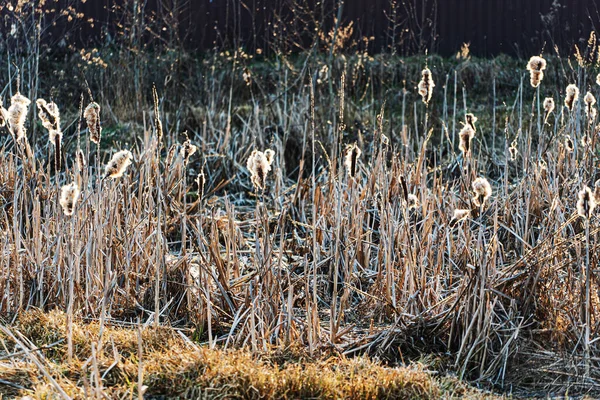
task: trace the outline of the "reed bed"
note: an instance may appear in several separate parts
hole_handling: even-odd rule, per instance
[[[442,368],[479,385],[517,393],[599,394],[599,322],[597,185],[597,128],[593,66],[571,65],[564,79],[549,80],[568,64],[556,56],[522,63],[520,83],[514,89],[511,106],[468,107],[469,79],[462,80],[462,98],[458,94],[458,69],[443,72],[443,60],[429,56],[415,68],[401,71],[410,84],[397,94],[382,91],[377,106],[365,105],[369,87],[382,87],[384,72],[377,76],[377,59],[334,57],[325,74],[322,60],[308,56],[302,69],[284,66],[270,76],[279,86],[231,59],[238,77],[203,81],[207,95],[202,106],[188,108],[192,123],[182,123],[182,103],[172,103],[155,88],[143,111],[131,113],[135,133],[120,141],[106,133],[110,95],[98,104],[87,92],[68,132],[44,115],[43,126],[56,133],[48,140],[27,141],[26,104],[32,101],[46,108],[51,104],[16,94],[1,135],[0,166],[0,311],[7,373],[64,397],[98,395],[117,380],[129,381],[131,396],[172,390],[172,371],[153,375],[131,354],[148,354],[158,334],[162,345],[176,339],[182,355],[168,354],[146,365],[182,364],[181,373],[202,388],[230,382],[205,369],[190,371],[216,350],[246,349],[256,355],[298,347],[310,358],[335,353],[342,370],[353,371],[366,354],[392,366],[429,355],[440,357]],[[264,373],[266,366],[249,360],[258,375],[232,370],[227,357],[219,366],[258,391],[240,396],[300,397],[316,371],[293,366]],[[424,383],[403,385],[405,370],[379,370],[370,363],[365,374],[392,374],[383,393],[338,383],[310,396],[372,398],[388,396],[435,397],[440,394],[424,372],[415,372]],[[69,361],[69,374],[51,369],[39,355],[58,353]],[[277,386],[271,375],[306,383],[294,388]],[[120,335],[129,335],[129,350],[114,347]],[[248,104],[234,107],[234,88]],[[47,329],[45,341],[36,342],[40,329]],[[580,90],[591,94],[577,102]],[[47,111],[70,106],[57,103]]]

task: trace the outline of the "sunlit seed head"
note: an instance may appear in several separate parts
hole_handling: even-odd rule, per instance
[[[459,148],[462,153],[466,156],[471,153],[471,142],[475,134],[475,130],[473,128],[470,124],[465,124],[459,133]]]
[[[111,177],[112,179],[116,179],[122,177],[127,168],[132,162],[133,157],[132,153],[128,150],[123,150],[114,154],[112,158],[105,168],[105,177]]]
[[[578,194],[577,208],[577,212],[580,217],[587,219],[589,219],[596,205],[595,197],[589,187],[585,186]]]
[[[422,71],[422,78],[418,85],[418,92],[421,96],[424,103],[427,104],[429,103],[432,97],[433,89],[435,86],[432,76],[431,72],[426,66]]]
[[[53,102],[48,103],[43,99],[39,98],[36,103],[38,110],[38,115],[45,129],[46,129],[50,132],[55,131],[60,131],[60,113],[57,105]]]
[[[80,194],[80,190],[78,185],[74,182],[67,185],[62,186],[61,190],[61,194],[59,202],[62,208],[65,215],[69,216],[73,214],[75,206],[79,198]]]
[[[355,177],[357,171],[358,165],[358,160],[362,152],[358,147],[356,143],[346,146],[344,161],[344,165],[349,176],[351,177]]]
[[[415,209],[421,205],[417,196],[413,194],[408,194],[407,208],[410,210],[411,209]]]
[[[18,93],[11,97],[11,104],[7,111],[7,119],[9,130],[14,137],[18,140],[25,138],[25,123],[30,103],[31,103],[29,99],[19,93]]]
[[[83,117],[84,116],[90,135],[90,140],[95,143],[99,145],[101,138],[101,129],[102,131],[100,120],[100,105],[94,102],[92,102],[85,108]]]
[[[264,190],[268,174],[271,170],[271,163],[273,162],[274,154],[273,150],[267,150],[263,153],[263,151],[253,150],[247,161],[247,168],[251,174],[251,181],[256,190]]]
[[[594,200],[596,204],[596,205],[600,204],[600,179],[596,181],[594,185],[594,190],[593,192],[594,196]]]
[[[79,171],[83,171],[85,168],[87,163],[86,162],[85,156],[83,151],[80,149],[78,149],[76,153],[76,159],[77,167]]]
[[[467,209],[455,209],[453,214],[452,221],[454,223],[456,223],[462,221],[466,219],[470,216],[471,211]]]
[[[578,101],[579,94],[579,90],[577,86],[573,84],[571,84],[567,86],[566,90],[566,94],[564,102],[565,106],[570,110],[568,111],[573,111],[575,103]]]
[[[186,139],[183,144],[180,151],[180,155],[181,155],[183,159],[186,166],[188,162],[190,157],[197,151],[197,147],[191,143],[190,139]]]
[[[545,70],[546,66],[546,60],[539,56],[534,56],[530,58],[530,59],[527,65],[527,69],[530,73],[530,82],[533,87],[538,87],[543,79],[544,75],[543,71]]]
[[[543,106],[546,113],[547,114],[548,114],[552,113],[555,107],[555,103],[553,98],[551,97],[546,97],[543,102]]]
[[[574,143],[570,136],[566,134],[565,139],[565,149],[570,153],[574,151]]]
[[[486,178],[480,177],[473,181],[472,186],[475,195],[473,198],[473,203],[479,207],[483,207],[489,198],[491,197],[492,191],[491,185],[489,183]]]

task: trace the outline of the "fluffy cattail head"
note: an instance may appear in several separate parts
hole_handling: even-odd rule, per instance
[[[543,102],[543,106],[546,113],[548,115],[554,111],[555,105],[554,101],[552,97],[546,97]]]
[[[467,209],[455,209],[453,215],[451,222],[451,225],[466,219],[470,216],[471,211]]]
[[[83,170],[86,166],[86,161],[84,153],[81,149],[78,149],[76,153],[76,159],[77,167],[79,171],[83,171]]]
[[[421,96],[424,103],[427,104],[430,102],[435,85],[433,81],[431,72],[426,66],[422,71],[422,78],[418,85],[418,92]]]
[[[475,131],[470,124],[465,124],[459,133],[459,148],[465,157],[470,154],[471,148],[471,141],[475,135]]]
[[[419,200],[417,196],[413,194],[408,194],[407,199],[407,207],[409,210],[412,209],[416,209],[420,204]]]
[[[597,109],[593,106],[596,104],[596,100],[594,96],[591,92],[588,91],[584,97],[585,109],[586,115],[587,115],[590,122],[591,123],[595,118],[597,113]]]
[[[30,103],[31,103],[29,99],[17,92],[11,99],[11,105],[7,111],[8,119],[7,117],[10,133],[18,140],[25,138],[25,123]]]
[[[600,84],[600,73],[599,73],[596,78],[596,82],[599,86]]]
[[[4,127],[6,124],[8,116],[8,111],[4,108],[2,104],[0,102],[0,128]]]
[[[487,179],[480,177],[475,179],[472,184],[472,188],[475,194],[473,198],[473,203],[479,207],[483,207],[492,194],[492,190],[491,186],[487,180]]]
[[[475,123],[476,123],[478,119],[479,118],[475,117],[472,113],[467,113],[465,116],[465,120],[466,124],[470,126],[473,130],[475,133],[476,131]]]
[[[578,215],[585,219],[589,219],[596,205],[595,197],[589,187],[586,186],[578,193],[577,210]]]
[[[600,180],[597,180],[594,185],[594,200],[596,204],[600,203]]]
[[[509,150],[510,157],[512,161],[516,160],[518,155],[518,150],[516,140],[516,138],[511,144],[508,150]]]
[[[105,168],[105,177],[110,177],[114,179],[120,178],[124,173],[127,168],[132,162],[133,157],[132,153],[128,150],[123,150],[114,154],[112,158]]]
[[[542,80],[544,76],[543,72],[546,67],[546,60],[539,56],[534,56],[530,58],[530,59],[527,65],[527,69],[530,73],[530,82],[533,87],[538,87]]]
[[[185,140],[180,151],[181,156],[184,160],[184,164],[187,165],[188,162],[190,157],[197,151],[197,147],[190,142],[189,138]]]
[[[565,140],[565,149],[570,153],[574,151],[574,143],[570,136],[568,135],[566,135]]]
[[[102,128],[100,122],[100,105],[94,102],[92,102],[85,108],[84,113],[84,117],[86,121],[87,126],[90,133],[90,140],[98,145],[100,143],[101,133]]]
[[[36,103],[38,110],[38,114],[43,126],[50,132],[53,131],[60,131],[60,113],[57,105],[53,102],[48,103],[43,99],[38,99]]]
[[[78,185],[74,182],[70,184],[62,186],[61,190],[61,194],[59,202],[63,210],[64,214],[69,216],[73,214],[74,209],[80,195],[80,190]]]
[[[573,111],[575,103],[578,101],[579,94],[579,90],[577,86],[573,84],[571,84],[567,86],[566,91],[566,96],[564,102],[565,106],[570,110],[568,111]]]
[[[350,177],[354,177],[356,175],[358,164],[358,159],[362,153],[356,143],[351,144],[353,145],[347,145],[345,153],[344,164],[347,172]]]
[[[274,156],[274,152],[270,149],[263,152],[254,149],[247,161],[247,167],[251,174],[251,181],[255,189],[264,190],[267,176],[270,171]]]

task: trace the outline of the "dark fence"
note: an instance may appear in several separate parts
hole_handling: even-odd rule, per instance
[[[395,51],[401,54],[411,54],[427,50],[447,55],[456,53],[463,43],[470,43],[471,54],[489,56],[504,53],[521,56],[527,56],[556,45],[564,51],[571,52],[574,44],[585,44],[591,31],[600,25],[600,14],[595,0],[313,0],[89,0],[85,2],[70,0],[60,0],[65,4],[69,3],[95,23],[79,24],[73,33],[69,24],[74,23],[62,18],[51,29],[55,37],[67,32],[74,40],[86,45],[101,43],[120,35],[158,44],[179,43],[193,50],[205,50],[217,47],[243,46],[252,50],[260,48],[265,51],[292,51],[309,48],[321,31],[320,44],[326,48],[331,40],[328,33],[333,31],[339,15],[339,27],[343,28],[352,22],[352,36],[346,43],[357,42],[355,48],[365,48],[372,52]],[[361,38],[369,38],[368,44]]]

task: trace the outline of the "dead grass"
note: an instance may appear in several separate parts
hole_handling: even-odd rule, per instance
[[[440,379],[428,372],[423,365],[413,364],[407,367],[386,368],[366,358],[324,357],[314,360],[301,359],[299,351],[284,362],[282,355],[273,354],[281,363],[273,363],[268,352],[259,357],[250,355],[247,351],[210,349],[198,346],[168,327],[148,327],[141,329],[143,384],[147,387],[146,396],[161,396],[187,398],[278,398],[282,399],[307,398],[339,399],[344,398],[362,399],[401,398],[429,399],[470,396],[478,399],[482,394],[448,378]],[[139,361],[137,328],[111,327],[104,328],[102,350],[92,354],[92,344],[97,343],[100,327],[98,323],[77,323],[73,325],[74,359],[67,362],[67,319],[64,313],[31,311],[21,315],[10,331],[27,343],[28,350],[39,349],[36,353],[46,371],[70,398],[86,398],[100,391],[110,398],[136,396]],[[39,398],[60,396],[57,390],[32,362],[24,350],[5,334],[0,334],[4,350],[0,352],[0,375],[2,379],[25,389],[0,385],[1,392],[8,396],[29,394]],[[94,382],[93,364],[103,377],[101,390],[88,382]]]

